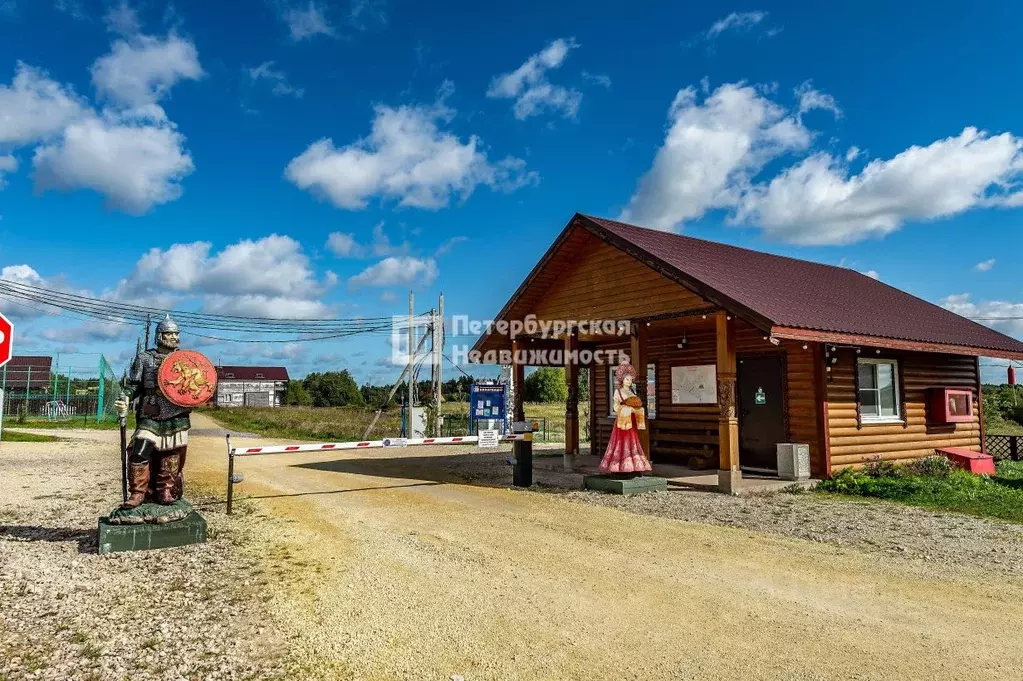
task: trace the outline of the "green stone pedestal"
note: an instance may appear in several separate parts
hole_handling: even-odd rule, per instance
[[[99,534],[98,545],[100,554],[175,547],[205,542],[207,528],[205,519],[195,511],[191,511],[185,518],[164,523],[111,524],[108,517],[100,517],[99,522]]]
[[[617,478],[602,476],[585,476],[584,482],[586,489],[622,495],[634,495],[648,492],[667,491],[667,479],[661,477],[647,476],[628,478]]]

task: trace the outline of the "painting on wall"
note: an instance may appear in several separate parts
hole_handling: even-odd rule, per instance
[[[717,404],[716,367],[712,364],[707,365],[683,366],[671,366],[671,404]]]

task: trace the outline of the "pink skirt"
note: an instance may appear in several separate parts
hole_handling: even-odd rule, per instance
[[[642,448],[633,417],[633,429],[623,430],[615,426],[612,431],[606,452],[599,466],[599,470],[604,473],[633,473],[644,472],[652,470],[650,463],[644,454]]]

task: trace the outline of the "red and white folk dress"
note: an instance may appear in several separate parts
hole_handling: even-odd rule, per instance
[[[640,473],[652,470],[652,466],[643,451],[637,430],[645,428],[645,418],[642,400],[630,391],[626,394],[620,385],[613,394],[613,405],[616,416],[614,426],[606,450],[598,469],[603,473]]]

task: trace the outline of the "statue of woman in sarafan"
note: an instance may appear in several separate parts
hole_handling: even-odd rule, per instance
[[[603,473],[619,474],[624,473],[640,473],[652,470],[652,466],[644,453],[637,430],[646,430],[645,412],[642,399],[636,395],[633,389],[636,372],[633,366],[628,362],[621,362],[615,373],[615,388],[612,395],[612,404],[615,415],[614,425],[606,450],[598,469]]]

